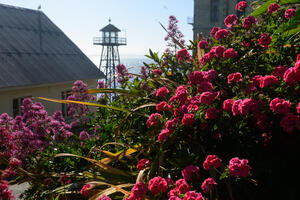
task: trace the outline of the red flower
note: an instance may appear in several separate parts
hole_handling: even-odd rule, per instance
[[[236,15],[232,14],[228,16],[227,16],[224,21],[225,25],[228,27],[230,27],[236,24],[238,20],[238,17]]]
[[[169,92],[168,88],[164,87],[159,88],[156,92],[156,96],[158,97],[162,97],[166,96]]]
[[[202,195],[201,193],[197,193],[194,191],[188,191],[185,195],[183,199],[184,200],[205,200],[205,199]]]
[[[299,102],[296,108],[298,114],[300,114],[300,102]]]
[[[250,29],[253,23],[254,25],[256,22],[256,18],[253,16],[249,16],[245,18],[243,22],[243,27],[246,29]]]
[[[291,103],[290,102],[283,99],[279,99],[278,97],[274,99],[270,102],[270,108],[272,112],[275,112],[279,114],[285,114],[289,113],[290,107],[291,107]]]
[[[213,91],[213,86],[210,82],[204,81],[200,83],[198,87],[198,93],[202,93],[208,91]]]
[[[140,159],[142,160],[138,161],[137,165],[137,169],[139,170],[143,170],[144,169],[150,165],[150,161],[147,159]]]
[[[159,112],[167,110],[171,108],[170,104],[169,106],[168,103],[165,101],[160,102],[159,104],[157,104],[156,108],[157,112]]]
[[[208,47],[208,42],[205,40],[201,40],[203,41],[199,41],[198,44],[198,48],[203,49],[209,48]]]
[[[271,4],[268,8],[268,13],[272,14],[273,12],[277,12],[279,10],[280,6],[279,4],[275,3]]]
[[[223,57],[223,52],[224,52],[226,48],[223,46],[215,46],[211,48],[210,53],[216,57]]]
[[[260,88],[268,87],[273,85],[274,84],[278,82],[278,79],[273,75],[269,75],[262,77],[260,80]]]
[[[228,30],[224,29],[220,29],[222,30],[218,30],[215,35],[215,39],[218,40],[222,39],[227,37],[229,33]]]
[[[207,91],[209,92],[203,92],[200,96],[200,102],[201,104],[205,104],[209,105],[212,104],[212,103],[214,100],[216,96],[215,92],[211,92]]]
[[[224,59],[235,58],[239,55],[238,54],[236,50],[235,52],[233,48],[230,48],[228,49],[225,51],[224,50],[223,57]]]
[[[285,71],[287,71],[289,68],[285,66],[277,66],[279,67],[275,67],[274,72],[273,70],[272,75],[276,76],[280,79],[283,78]]]
[[[184,114],[182,121],[182,124],[185,126],[190,126],[195,122],[194,118],[194,114]]]
[[[206,159],[203,163],[203,168],[208,171],[208,169],[209,171],[211,167],[218,168],[220,167],[222,163],[221,162],[220,158],[218,156],[214,155],[208,155]]]
[[[157,194],[166,192],[168,188],[167,181],[163,178],[159,176],[153,178],[149,181],[149,185],[148,188],[153,195],[157,195]]]
[[[161,143],[166,141],[169,137],[171,134],[173,130],[172,131],[168,129],[162,129],[158,137],[158,141]]]
[[[184,62],[188,61],[186,62],[190,61],[191,57],[191,56],[187,50],[188,49],[182,49],[178,51],[176,55],[176,57],[179,63],[180,62]]]
[[[219,27],[213,27],[213,28],[210,33],[210,36],[213,37],[214,37],[215,33],[219,30],[221,30],[221,28]]]
[[[154,69],[152,73],[154,75],[160,75],[158,76],[162,75],[162,70],[157,68],[158,69]]]
[[[188,166],[183,170],[182,171],[182,175],[184,179],[188,181],[192,179],[192,177],[199,178],[199,168],[198,166],[190,165]]]
[[[260,45],[265,48],[267,49],[270,47],[268,46],[272,41],[272,37],[268,35],[270,34],[267,33],[263,33],[258,40],[257,40]]]
[[[238,100],[237,100],[233,103],[232,110],[234,116],[239,115],[243,114],[241,113],[239,107],[242,102],[242,100],[240,99]]]
[[[284,80],[287,84],[292,86],[296,84],[296,83],[299,79],[299,77],[297,77],[297,75],[295,71],[295,69],[296,68],[293,67],[289,68],[289,69],[285,71],[283,78]]]
[[[285,14],[285,18],[288,19],[289,19],[294,16],[296,15],[296,10],[292,8],[287,10],[286,10]]]
[[[235,7],[235,10],[241,11],[242,12],[245,8],[249,7],[248,6],[246,1],[241,1],[237,3]]]
[[[236,177],[240,176],[243,177],[247,177],[249,175],[250,171],[250,166],[248,164],[248,160],[246,159],[241,159],[241,160],[237,157],[230,159],[229,168],[229,174],[232,176]]]
[[[213,108],[208,108],[206,111],[205,118],[208,119],[215,119],[217,116],[219,112],[219,110],[215,108],[211,107]]]
[[[89,189],[92,187],[90,184],[85,184],[87,185],[84,185],[80,192],[80,194],[84,196],[88,196]]]
[[[189,75],[189,85],[193,85],[200,84],[203,80],[204,82],[204,74],[203,72],[195,71],[193,72]]]
[[[204,193],[209,193],[214,187],[217,183],[211,178],[206,178],[208,179],[205,179],[201,186],[201,190],[202,189]]]
[[[292,133],[294,131],[294,127],[297,126],[298,126],[298,130],[300,130],[300,120],[299,116],[297,116],[291,113],[288,113],[281,119],[280,124],[284,131],[288,133]]]
[[[238,72],[230,74],[227,76],[228,81],[228,85],[229,84],[236,82],[241,82],[242,80],[242,74]]]
[[[232,109],[232,108],[234,101],[233,99],[228,99],[223,102],[223,107],[222,107],[224,111],[231,111]]]
[[[180,179],[176,181],[175,185],[177,190],[180,194],[184,194],[188,192],[190,190],[190,186],[188,184],[185,180],[186,179]]]
[[[158,113],[155,113],[151,114],[146,123],[147,127],[149,128],[158,124],[160,119],[161,119],[161,115]]]

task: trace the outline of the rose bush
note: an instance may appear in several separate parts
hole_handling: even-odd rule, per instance
[[[11,195],[5,178],[17,174],[18,178],[10,183],[29,181],[30,187],[25,194],[27,199],[75,198],[80,199],[177,199],[198,199],[296,199],[299,176],[294,166],[299,155],[300,129],[300,98],[299,5],[293,1],[283,1],[279,4],[269,0],[253,12],[251,16],[239,18],[233,14],[228,16],[223,23],[227,28],[214,27],[208,37],[201,36],[189,46],[184,46],[178,31],[176,18],[171,17],[168,32],[174,29],[173,34],[168,33],[168,41],[172,41],[182,49],[173,54],[167,51],[160,57],[151,51],[149,57],[155,62],[141,67],[141,75],[131,74],[123,64],[117,67],[117,76],[122,89],[111,89],[102,84],[96,89],[87,90],[83,82],[75,82],[72,97],[65,101],[51,100],[70,104],[71,113],[78,121],[70,125],[64,121],[59,112],[50,117],[40,103],[35,103],[28,99],[23,102],[23,115],[14,119],[3,113],[0,118],[0,132],[1,162],[4,168],[1,172],[0,196],[4,199],[10,199]],[[236,6],[236,10],[242,11],[248,7],[247,2],[241,1]],[[87,114],[87,105],[98,106],[98,112]],[[103,93],[96,103],[90,104],[93,93]],[[106,93],[115,93],[114,99]]]

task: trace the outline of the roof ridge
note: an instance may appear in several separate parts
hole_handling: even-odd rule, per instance
[[[37,10],[29,8],[27,8],[16,6],[6,4],[0,3],[0,6],[7,8],[10,8],[15,9],[28,11],[33,12],[41,12],[44,13],[40,10]]]

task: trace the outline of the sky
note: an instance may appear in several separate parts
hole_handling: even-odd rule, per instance
[[[121,36],[127,36],[127,46],[120,46],[119,50],[121,58],[141,58],[149,52],[149,48],[156,52],[163,52],[166,47],[166,43],[164,40],[166,33],[159,24],[160,21],[166,28],[168,24],[168,17],[173,14],[179,21],[178,25],[181,31],[185,36],[186,41],[192,40],[193,34],[191,25],[187,24],[187,18],[193,16],[193,0],[106,0],[0,0],[0,3],[5,4],[32,9],[37,9],[40,4],[42,10],[69,38],[98,66],[100,59],[101,47],[93,45],[92,41],[93,37],[101,36],[99,30],[108,24],[108,19],[111,18],[111,23],[122,30]]]

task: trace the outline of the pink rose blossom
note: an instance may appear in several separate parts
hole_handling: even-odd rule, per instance
[[[235,10],[242,11],[240,12],[244,11],[244,9],[248,7],[247,2],[245,1],[241,1],[237,3],[235,7]]]
[[[267,33],[263,33],[258,40],[257,40],[260,45],[265,48],[267,49],[270,47],[268,46],[272,41],[272,37],[268,35],[270,34]]]
[[[185,126],[190,126],[195,122],[194,118],[194,114],[184,114],[182,121],[182,124]]]
[[[211,92],[207,91],[209,92],[203,92],[200,96],[200,103],[203,104],[209,105],[212,104],[212,103],[214,100],[216,96],[216,93],[215,92]]]
[[[250,166],[248,164],[248,160],[246,159],[240,159],[237,157],[230,159],[229,168],[229,174],[232,176],[236,177],[240,176],[243,177],[247,177],[250,173]]]
[[[159,122],[161,118],[161,115],[158,113],[154,113],[152,114],[151,114],[146,123],[147,127],[149,128],[153,126],[156,126]]]
[[[218,168],[220,167],[222,163],[221,162],[220,158],[218,156],[214,155],[208,155],[206,159],[203,163],[203,168],[208,171],[208,169],[209,171],[211,167]]]
[[[147,191],[147,187],[143,182],[139,182],[135,184],[135,185],[131,190],[131,194],[132,200],[140,199],[144,199],[144,197]]]
[[[90,137],[90,135],[85,131],[81,131],[79,137],[80,140],[84,141],[89,139]]]
[[[157,112],[161,112],[172,108],[170,107],[172,106],[168,105],[169,104],[165,101],[160,102],[159,104],[157,104],[156,108]]]
[[[238,72],[230,74],[227,76],[228,81],[228,85],[229,84],[236,82],[241,82],[242,80],[242,74]]]
[[[185,195],[183,199],[184,200],[205,200],[205,199],[202,195],[201,193],[197,193],[194,191],[188,191]]]
[[[298,130],[300,130],[300,120],[299,116],[295,115],[291,113],[287,113],[284,117],[283,116],[280,122],[280,126],[284,129],[283,130],[288,133],[292,133],[294,131],[294,127],[297,126],[298,126]]]
[[[223,39],[227,37],[229,33],[228,30],[224,29],[220,29],[222,30],[218,30],[215,35],[215,39],[218,40]]]
[[[243,114],[241,113],[239,107],[243,100],[239,99],[240,100],[237,100],[233,103],[232,110],[234,116]]]
[[[213,87],[212,83],[205,81],[204,81],[200,83],[198,87],[198,93],[200,93],[200,94],[204,92],[211,91],[213,91]]]
[[[227,49],[223,46],[215,46],[209,51],[214,54],[215,57],[220,58],[218,57],[223,57],[223,52]]]
[[[182,175],[183,178],[188,181],[192,180],[192,177],[199,178],[199,168],[198,166],[190,165],[188,166],[183,170],[181,171]]]
[[[208,179],[205,179],[201,186],[201,190],[202,189],[204,193],[209,193],[214,187],[217,183],[211,178],[206,178]]]
[[[208,42],[205,40],[201,40],[203,41],[199,41],[198,44],[198,48],[203,49],[207,49],[208,47]]]
[[[212,70],[207,71],[203,71],[204,75],[204,79],[209,82],[210,82],[216,79],[218,75],[217,71],[210,69]]]
[[[291,86],[294,86],[299,79],[299,77],[297,77],[295,70],[295,69],[296,68],[293,67],[289,68],[289,69],[285,71],[283,78],[286,83]]]
[[[275,67],[274,71],[272,72],[272,76],[273,75],[279,78],[280,79],[282,79],[284,75],[285,71],[287,71],[289,68],[285,66],[277,66],[279,67]]]
[[[188,49],[182,49],[178,51],[176,55],[176,57],[179,63],[186,62],[190,61],[191,60],[191,56],[187,50]]]
[[[253,23],[254,25],[257,21],[255,17],[253,16],[249,16],[245,18],[243,22],[243,27],[246,29],[250,29]]]
[[[196,71],[192,72],[189,76],[189,85],[193,85],[200,84],[203,80],[204,82],[204,73],[199,71]]]
[[[223,102],[223,107],[222,107],[224,111],[231,111],[232,109],[232,108],[234,101],[233,99],[228,99]]]
[[[162,129],[158,137],[158,141],[161,143],[166,141],[172,133],[173,130],[166,129]]]
[[[164,87],[159,88],[156,92],[156,96],[158,97],[162,97],[166,96],[169,92],[168,88]]]
[[[208,108],[206,111],[205,118],[207,119],[211,119],[212,120],[216,118],[219,112],[219,110],[215,108],[211,107],[213,108]]]
[[[235,14],[230,14],[232,15],[227,16],[224,21],[224,22],[227,27],[227,28],[232,27],[232,26],[237,24],[238,18]]]
[[[298,114],[300,114],[300,102],[299,102],[296,108]]]
[[[111,198],[105,195],[102,196],[96,200],[113,200]]]
[[[175,185],[177,190],[180,194],[184,194],[188,192],[189,190],[190,192],[190,188],[189,184],[184,180],[186,179],[180,179],[176,181]]]
[[[222,29],[219,27],[213,27],[213,28],[210,33],[210,36],[213,37],[214,37],[215,33],[220,30]]]
[[[224,50],[223,57],[224,59],[235,58],[239,55],[238,54],[236,50],[235,52],[233,48],[230,48],[228,49],[225,51]]]
[[[278,97],[274,99],[270,102],[270,108],[272,112],[275,112],[279,114],[285,114],[289,113],[290,107],[291,109],[291,104],[290,102],[283,99],[279,99]]]
[[[269,87],[278,82],[278,79],[273,75],[267,75],[263,77],[260,79],[260,88],[262,88]]]
[[[268,8],[268,13],[272,14],[273,13],[278,11],[280,7],[280,5],[276,3],[272,3]]]
[[[167,181],[163,178],[159,176],[155,177],[148,181],[150,182],[149,183],[148,188],[153,195],[157,195],[157,194],[166,192],[168,189]]]
[[[296,16],[296,10],[292,8],[285,11],[285,17],[286,19],[290,19],[291,17]]]
[[[147,159],[143,159],[139,160],[137,164],[137,168],[138,170],[142,170],[149,166],[150,166],[150,161]]]
[[[88,196],[89,189],[92,187],[90,184],[85,184],[87,185],[84,185],[80,192],[80,194],[86,197]]]

